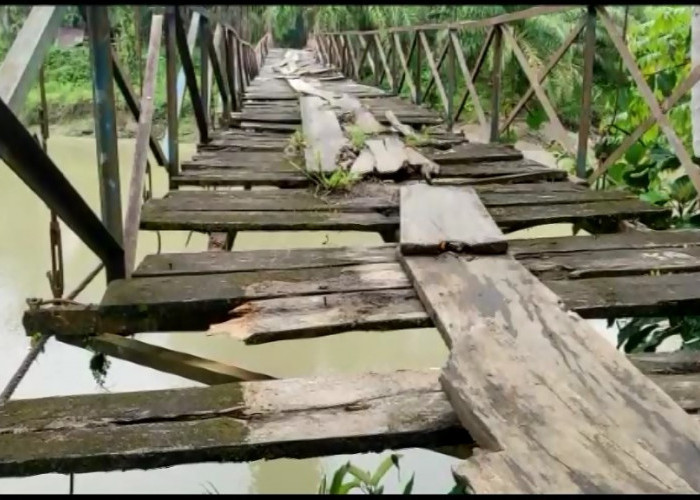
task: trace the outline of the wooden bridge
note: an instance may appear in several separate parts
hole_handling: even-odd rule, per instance
[[[477,144],[452,131],[456,60],[470,91],[490,43],[500,52],[502,39],[511,40],[509,23],[555,10],[551,6],[464,24],[316,36],[313,49],[298,51],[274,48],[269,33],[255,46],[241,40],[231,25],[205,11],[193,9],[188,40],[181,8],[168,8],[153,18],[140,104],[101,35],[108,27],[103,6],[85,8],[99,83],[113,95],[112,82],[99,78],[107,70],[127,96],[140,125],[124,226],[115,192],[105,187],[101,223],[15,117],[17,97],[2,95],[0,155],[102,259],[109,282],[101,304],[74,304],[75,294],[32,303],[23,320],[28,334],[65,342],[211,385],[203,388],[15,400],[0,406],[0,476],[16,476],[159,467],[203,461],[240,461],[373,451],[409,447],[467,451],[455,473],[478,492],[700,492],[700,424],[700,358],[690,353],[623,355],[581,318],[694,314],[699,304],[700,234],[696,231],[652,230],[667,227],[670,210],[648,204],[623,191],[594,191],[583,180],[526,158],[516,148],[494,142]],[[146,344],[128,336],[140,332],[219,331],[252,345],[360,330],[384,330],[436,326],[451,351],[444,369],[275,380],[270,376]],[[362,230],[381,234],[384,245],[280,250],[231,251],[238,231]],[[210,234],[208,251],[149,255],[135,265],[138,230],[191,230]],[[201,135],[197,155],[183,162],[177,157],[177,52]],[[163,27],[167,62],[168,130],[163,146],[152,137],[153,90]],[[506,240],[503,233],[558,221],[575,223],[596,235]],[[170,174],[170,192],[142,201],[149,149]],[[431,67],[431,85],[446,99],[443,113],[424,107],[409,63]],[[458,41],[458,29],[489,28],[486,44],[470,71]],[[102,179],[114,181],[113,132],[97,133]],[[435,61],[426,32],[449,30],[444,56]],[[222,129],[209,117],[212,81],[219,88]],[[40,63],[38,47],[14,91],[19,93]],[[608,29],[605,9],[585,11],[576,36],[598,16]],[[203,55],[199,82],[190,55],[198,32]],[[497,98],[488,124],[481,109],[484,127],[499,132]],[[109,120],[109,101],[96,103],[96,120]],[[452,63],[447,87],[439,72],[444,59]],[[546,74],[531,78],[535,95],[544,100],[539,82]],[[50,26],[57,7],[44,11],[44,24]],[[412,102],[397,95],[405,84],[411,89]],[[414,35],[409,45],[398,35]],[[386,77],[390,90],[377,86]],[[375,86],[359,82],[365,75]]]

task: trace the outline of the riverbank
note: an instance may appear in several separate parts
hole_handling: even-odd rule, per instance
[[[50,123],[50,131],[52,135],[68,137],[89,137],[94,136],[94,120],[92,114],[92,108],[86,113],[81,116],[73,116],[65,117],[59,121]],[[131,139],[135,138],[138,125],[129,111],[119,111],[117,114],[117,135],[119,139]],[[181,118],[178,124],[179,138],[180,142],[197,143],[197,130],[195,120],[190,116]],[[153,134],[156,138],[164,136],[166,126],[164,121],[154,121],[153,126]]]

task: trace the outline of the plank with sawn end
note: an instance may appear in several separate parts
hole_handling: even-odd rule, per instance
[[[468,187],[436,187],[421,183],[401,186],[401,198],[400,249],[403,254],[432,254],[444,251],[483,253],[504,253],[507,249],[508,243],[500,230],[489,214],[474,190]]]
[[[566,493],[581,492],[695,492],[700,486],[695,464],[700,460],[700,427],[675,402],[582,319],[562,307],[558,297],[509,256],[486,256],[469,259],[451,254],[402,258],[422,301],[452,352],[440,379],[461,421],[481,448],[490,451],[467,460],[456,468],[455,475],[470,483],[476,492]]]

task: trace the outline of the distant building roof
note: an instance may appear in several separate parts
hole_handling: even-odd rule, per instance
[[[56,39],[56,44],[62,48],[71,48],[83,43],[85,38],[85,30],[82,28],[78,28],[60,27]]]

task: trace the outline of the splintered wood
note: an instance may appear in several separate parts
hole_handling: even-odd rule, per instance
[[[467,258],[448,253],[438,256],[402,257],[404,265],[426,309],[452,352],[441,376],[441,382],[461,422],[483,451],[457,466],[454,473],[479,493],[692,493],[700,490],[700,474],[696,474],[700,457],[700,426],[679,406],[579,316],[564,309],[558,297],[510,256],[484,256]]]
[[[350,171],[362,176],[367,174],[392,175],[403,169],[414,167],[418,167],[424,177],[430,178],[439,172],[439,166],[414,149],[405,145],[397,135],[393,134],[376,119],[371,111],[364,106],[357,98],[347,94],[337,95],[321,88],[318,80],[304,80],[299,78],[287,80],[290,86],[301,95],[302,107],[301,111],[304,133],[314,126],[305,122],[315,118],[319,113],[323,113],[323,124],[329,124],[333,132],[326,132],[336,139],[340,125],[336,117],[336,124],[330,125],[331,115],[336,116],[333,110],[338,110],[345,122],[345,130],[349,136],[348,125],[354,126],[368,138],[349,164]],[[415,136],[409,126],[402,124],[392,112],[388,111],[385,115],[393,127],[407,137]],[[321,109],[312,113],[308,99],[312,97],[324,100],[328,107],[321,107],[318,101],[313,101],[313,109]],[[343,145],[338,148],[338,154],[341,149],[348,150]],[[331,166],[324,163],[323,171]],[[307,169],[310,160],[307,154]],[[334,142],[334,148],[340,143]],[[307,147],[310,139],[307,137]],[[339,167],[334,165],[334,169]]]
[[[432,186],[420,183],[401,187],[400,216],[400,246],[402,254],[434,254],[444,251],[483,253],[503,253],[507,250],[508,242],[484,206],[473,188],[466,187]]]

